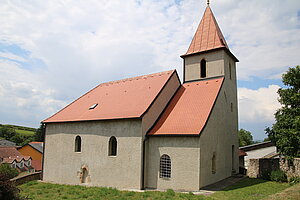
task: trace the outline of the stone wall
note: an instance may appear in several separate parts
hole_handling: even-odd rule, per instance
[[[263,176],[263,175],[266,171],[279,170],[279,169],[283,171],[287,174],[288,177],[296,176],[300,176],[300,158],[295,158],[294,160],[290,161],[289,160],[276,158],[277,159],[251,159],[249,160],[249,164],[247,172],[248,177],[258,178]]]
[[[36,173],[27,174],[21,177],[16,177],[12,179],[11,178],[11,182],[15,183],[17,185],[23,184],[33,180],[41,180],[41,172],[34,172]]]

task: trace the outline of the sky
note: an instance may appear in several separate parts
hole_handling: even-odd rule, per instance
[[[102,0],[60,0],[42,1],[0,0],[0,123],[38,127],[40,122],[99,84],[105,82],[115,80],[173,69],[177,70],[182,81],[182,60],[179,56],[186,52],[206,7],[206,0],[116,0],[112,1]],[[255,140],[263,140],[266,136],[264,129],[274,124],[274,114],[279,107],[277,91],[280,87],[284,87],[281,81],[281,75],[287,71],[289,67],[300,65],[300,0],[211,0],[211,8],[224,35],[231,52],[241,61],[237,64],[239,124],[239,128],[243,128],[251,132]]]

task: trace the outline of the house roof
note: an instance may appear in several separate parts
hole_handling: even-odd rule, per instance
[[[239,150],[239,157],[243,156],[247,156],[247,153],[244,151],[240,149]]]
[[[16,143],[12,142],[8,140],[2,139],[0,139],[0,146],[16,146]]]
[[[17,150],[15,147],[0,147],[0,158],[5,158],[13,156],[21,156],[20,152],[18,151]]]
[[[225,48],[229,50],[229,48],[221,31],[216,20],[212,11],[208,5],[207,7],[202,18],[194,36],[190,45],[187,51],[183,56],[187,56],[188,55],[206,51],[214,49],[223,48]]]
[[[29,145],[33,148],[40,152],[41,153],[43,153],[43,142],[31,142],[27,144]]]
[[[221,87],[224,79],[223,77],[219,78],[209,79],[193,82],[186,83],[182,85],[173,98],[159,119],[154,126],[148,133],[148,135],[199,135],[204,127],[212,110],[215,101],[217,97]]]
[[[241,147],[238,149],[244,150],[245,152],[259,149],[266,148],[268,147],[275,146],[274,143],[270,142],[272,141],[266,141],[268,142],[263,142],[254,144]]]
[[[32,158],[29,156],[25,156],[21,155],[19,156],[12,156],[4,158],[2,162],[5,163],[11,163],[15,160],[17,162],[19,162],[23,160],[27,161],[28,160]]]
[[[167,71],[143,76],[104,83],[99,85],[70,104],[49,118],[43,121],[44,123],[55,122],[80,121],[114,119],[131,118],[138,118],[143,115],[167,82],[174,73],[176,73],[176,70]]]

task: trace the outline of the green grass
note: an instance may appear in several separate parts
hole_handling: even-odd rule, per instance
[[[58,200],[69,199],[80,199],[95,200],[99,199],[104,200],[138,200],[142,199],[149,200],[160,200],[164,199],[173,200],[188,200],[186,199],[195,200],[224,200],[228,199],[233,200],[237,199],[246,200],[262,199],[278,192],[280,192],[289,187],[290,185],[286,183],[279,183],[261,180],[259,179],[244,179],[236,184],[225,189],[225,190],[217,192],[210,196],[196,195],[189,193],[176,193],[172,190],[168,190],[167,192],[156,192],[152,191],[140,192],[120,191],[113,188],[85,187],[81,186],[61,185],[56,184],[42,183],[35,181],[29,182],[20,186],[22,196],[30,198],[34,200],[39,200],[54,199]]]
[[[27,130],[25,130],[15,129],[16,133],[24,135],[30,136],[34,135],[35,132]]]
[[[281,183],[268,181],[260,179],[247,178],[227,188],[212,195],[212,197],[216,199],[231,200],[251,200],[262,199],[268,196],[279,192],[291,186],[287,183]]]

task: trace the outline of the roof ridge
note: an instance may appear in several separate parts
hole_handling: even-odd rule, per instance
[[[87,95],[98,88],[103,86],[103,84],[108,84],[108,86],[110,82],[105,82],[107,83],[102,83],[98,85],[92,89],[82,95],[64,107],[54,114],[47,118],[42,121],[42,122],[46,121],[51,118],[57,115],[70,106],[79,100],[86,95]],[[174,69],[172,70],[170,70],[162,72],[155,73],[147,75],[147,76],[153,76],[159,74],[171,72],[173,73],[176,70]],[[117,80],[120,81],[129,79],[133,80],[131,79],[137,79],[135,78],[146,76],[146,75],[141,75],[143,76],[134,77],[125,79]],[[113,82],[117,82],[115,81],[110,81]]]
[[[133,80],[136,80],[141,79],[147,77],[160,75],[165,74],[172,73],[176,70],[174,69],[175,70],[171,70],[160,72],[150,74],[137,76],[136,77],[126,78],[118,80],[111,81],[99,84],[99,86],[111,84],[122,82]]]

